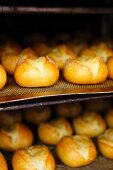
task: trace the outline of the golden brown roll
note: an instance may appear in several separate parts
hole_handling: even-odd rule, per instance
[[[14,123],[12,124],[0,129],[0,148],[6,151],[14,151],[20,148],[25,148],[31,145],[33,141],[33,136],[32,132],[26,125],[19,123]]]
[[[105,116],[105,120],[108,126],[108,127],[113,128],[113,109],[109,109],[106,114]]]
[[[1,111],[0,114],[0,127],[4,127],[8,125],[12,124],[16,122],[22,122],[22,116],[20,111],[18,110],[15,111],[11,110],[13,111]]]
[[[44,87],[54,85],[57,81],[59,77],[59,70],[57,66],[53,60],[52,60],[48,57],[41,57],[37,58],[21,58],[19,62],[17,64],[16,69],[15,67],[14,77],[17,84],[24,87]]]
[[[107,63],[108,73],[108,77],[111,79],[113,79],[113,57],[109,57],[109,60],[108,58],[106,65]]]
[[[39,106],[41,107],[36,107],[30,108],[25,110],[25,117],[26,121],[33,123],[34,125],[38,125],[39,123],[47,121],[50,117],[51,115],[51,111],[49,106],[44,106],[46,107],[43,106]]]
[[[90,137],[96,137],[104,132],[106,128],[106,124],[103,118],[98,113],[94,112],[88,112],[88,111],[83,114],[85,115],[79,116],[80,117],[74,119],[73,124],[74,129],[77,134],[82,135],[86,135]]]
[[[106,43],[102,42],[104,43],[100,43],[91,47],[91,49],[97,53],[101,58],[102,56],[102,58],[105,63],[108,59],[108,58],[113,56],[113,51],[108,47]]]
[[[108,75],[108,70],[106,65],[102,59],[94,52],[90,50],[85,50],[80,57],[77,58],[72,60],[69,60],[66,64],[63,71],[64,78],[68,81],[72,83],[79,84],[94,84],[101,83],[105,81]]]
[[[0,170],[8,170],[8,168],[6,160],[3,154],[1,152],[0,155]]]
[[[88,100],[84,102],[85,108],[86,110],[100,112],[104,112],[108,110],[111,106],[111,100],[109,99],[105,100],[107,99],[100,98],[102,99],[98,99]]]
[[[60,139],[64,136],[68,136],[72,135],[73,131],[72,133],[72,128],[66,119],[62,118],[59,118],[59,119],[52,121],[48,123],[41,123],[38,128],[37,133],[38,131],[38,135],[40,139],[40,140],[47,144],[56,145]]]
[[[60,70],[63,70],[65,64],[68,59],[75,59],[77,56],[74,52],[69,49],[66,45],[57,45],[59,46],[55,46],[57,47],[53,49],[48,53],[48,56],[54,60],[58,66]]]
[[[12,161],[13,169],[16,170],[55,170],[55,162],[53,157],[51,153],[48,148],[44,145],[34,145],[36,146],[27,147],[29,148],[17,150],[13,156]]]
[[[59,116],[69,118],[74,118],[74,117],[79,115],[80,114],[82,110],[82,106],[80,102],[75,102],[77,103],[69,103],[59,104],[55,106],[55,111]]]
[[[86,41],[81,41],[77,40],[79,41],[75,40],[77,41],[71,41],[66,43],[67,47],[77,54],[78,56],[81,52],[82,51],[88,48],[88,45]]]
[[[2,65],[5,69],[7,73],[13,75],[15,67],[17,63],[19,57],[19,53],[20,53],[22,49],[20,45],[15,42],[8,42],[5,44],[4,45],[2,49],[1,58],[1,63]]]
[[[98,148],[102,155],[103,155],[108,158],[113,159],[113,128],[108,128],[110,129],[107,129],[104,133],[99,136],[98,136],[97,140]]]
[[[7,75],[5,70],[1,64],[0,65],[0,90],[4,87],[7,81]]]
[[[38,56],[42,56],[47,55],[47,54],[50,50],[50,49],[46,43],[41,43],[43,42],[39,43],[40,42],[36,43],[32,46],[32,48]]]
[[[91,163],[96,159],[97,153],[96,148],[91,139],[86,136],[74,135],[76,136],[67,136],[62,138],[59,142],[56,147],[56,151],[59,158],[63,163],[71,167],[79,167],[90,164]]]

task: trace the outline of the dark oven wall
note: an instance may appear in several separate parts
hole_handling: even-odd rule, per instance
[[[78,32],[87,33],[89,33],[95,36],[99,36],[102,34],[108,33],[109,32],[108,23],[109,19],[109,15],[106,16],[102,15],[95,15],[85,14],[73,15],[65,14],[67,15],[53,14],[14,14],[0,14],[0,33],[3,34],[1,33],[7,34],[21,41],[23,40],[25,36],[35,32],[40,32],[44,33],[49,37],[57,33],[69,33],[72,35]]]

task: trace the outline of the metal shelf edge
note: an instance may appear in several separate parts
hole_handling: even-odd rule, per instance
[[[113,13],[113,7],[109,7],[105,8],[106,7],[100,8],[101,7],[95,8],[79,7],[69,7],[71,8],[65,7],[31,7],[15,6],[0,6],[0,13],[13,13],[11,14],[16,13],[14,14],[18,13],[17,14],[27,13],[25,14],[30,13],[48,13],[52,14],[50,13],[59,14],[86,14],[84,13],[89,14],[108,14]]]

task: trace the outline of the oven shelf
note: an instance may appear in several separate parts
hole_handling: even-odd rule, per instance
[[[42,7],[26,6],[0,6],[0,13],[4,13],[19,14],[27,14],[27,13],[31,14],[40,13],[45,14],[43,13],[54,14],[112,14],[113,12],[113,7],[97,7],[99,8],[93,7],[69,7],[71,8],[67,7]]]
[[[99,98],[103,97],[101,98],[113,97],[113,81],[111,80],[107,80],[103,83],[96,85],[77,85],[69,83],[64,80],[62,76],[61,76],[58,81],[54,86],[41,88],[26,88],[20,87],[17,85],[12,77],[9,77],[9,78],[6,85],[0,92],[0,110],[6,110],[17,109],[35,106],[47,105],[70,102],[87,100],[90,99]]]

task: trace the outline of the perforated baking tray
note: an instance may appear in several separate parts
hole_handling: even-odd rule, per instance
[[[28,100],[32,100],[36,99],[36,100],[53,97],[78,96],[84,97],[82,96],[85,95],[94,95],[111,94],[112,96],[113,92],[113,82],[112,80],[108,80],[103,83],[96,85],[77,85],[66,82],[61,76],[58,81],[55,85],[54,85],[50,87],[38,88],[27,88],[21,87],[17,85],[12,77],[10,77],[7,82],[7,83],[4,88],[0,91],[0,104],[15,102],[23,101]]]

